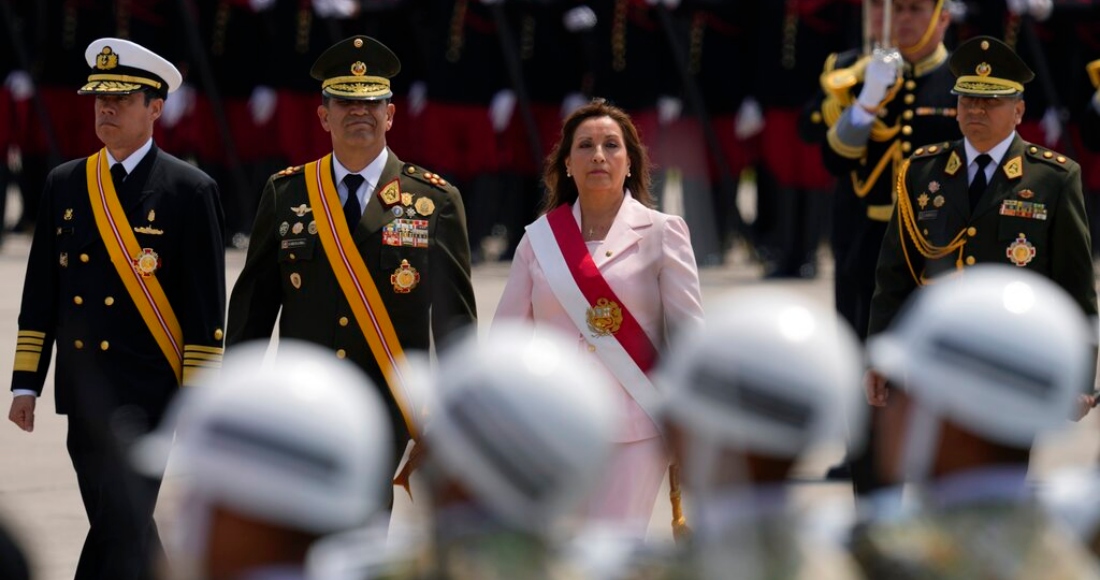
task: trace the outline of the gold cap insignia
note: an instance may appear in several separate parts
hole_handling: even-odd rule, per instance
[[[100,70],[110,70],[116,68],[118,65],[118,54],[114,52],[110,46],[104,46],[99,55],[96,56],[96,68]]]
[[[356,61],[351,65],[350,69],[351,73],[355,76],[364,76],[367,71],[367,67],[365,63],[361,61]]]
[[[400,266],[394,272],[390,278],[395,293],[404,294],[411,292],[418,284],[420,280],[420,275],[417,270],[408,263],[408,261],[403,259]]]
[[[623,318],[622,312],[620,306],[615,302],[605,298],[600,298],[593,307],[586,310],[586,319],[589,329],[593,332],[595,337],[608,336],[612,335],[620,329]]]
[[[425,197],[421,197],[415,201],[415,210],[423,216],[429,216],[433,213],[435,208],[434,203],[430,198]]]
[[[976,74],[983,77],[991,75],[992,68],[987,62],[983,62],[978,64],[975,70]]]

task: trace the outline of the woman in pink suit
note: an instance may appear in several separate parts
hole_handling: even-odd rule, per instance
[[[547,160],[544,177],[549,192],[544,215],[529,226],[518,247],[494,321],[518,318],[576,336],[578,349],[597,359],[617,381],[621,425],[616,434],[617,447],[603,485],[589,501],[587,514],[592,520],[622,526],[626,531],[644,536],[669,460],[652,417],[657,393],[646,374],[674,331],[683,326],[701,324],[703,316],[697,268],[685,220],[652,210],[648,155],[631,120],[624,111],[597,99],[567,117],[560,139]]]

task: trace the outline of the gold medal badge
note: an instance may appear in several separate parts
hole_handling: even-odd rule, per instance
[[[289,277],[289,280],[292,286],[296,289],[300,289],[302,282],[300,274],[296,272],[292,272]]]
[[[73,218],[73,210],[72,208],[68,208],[64,210],[63,219],[65,221],[71,221]]]
[[[305,204],[301,204],[296,207],[291,207],[290,210],[298,217],[304,217],[306,213],[312,213],[312,208]]]
[[[390,277],[395,293],[404,294],[411,292],[418,284],[420,280],[420,275],[416,269],[409,264],[407,260],[402,260],[401,264]]]
[[[1023,267],[1032,261],[1036,254],[1036,249],[1026,238],[1025,234],[1020,233],[1018,237],[1010,244],[1006,250],[1006,255],[1011,262],[1018,267]]]
[[[943,206],[945,202],[945,198],[941,195],[936,195],[933,200],[933,204],[935,208],[939,208]]]
[[[429,216],[433,213],[435,208],[434,203],[430,198],[425,197],[421,197],[416,200],[414,207],[417,213],[423,216]]]
[[[140,253],[135,256],[131,261],[135,269],[142,277],[151,277],[161,265],[159,256],[152,248],[143,248]]]
[[[922,211],[926,207],[929,200],[928,193],[921,193],[917,199],[919,207]]]
[[[612,335],[620,329],[623,318],[620,306],[615,302],[605,298],[600,298],[593,307],[586,310],[586,319],[589,329],[593,332],[595,337],[608,336]]]
[[[411,206],[413,202],[413,195],[407,192],[401,193],[401,204],[405,206]]]
[[[291,231],[294,234],[300,234],[304,229],[304,224],[300,222],[297,222],[292,226]]]

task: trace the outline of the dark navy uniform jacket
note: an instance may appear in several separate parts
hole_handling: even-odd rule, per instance
[[[112,263],[95,221],[87,189],[86,158],[58,165],[47,179],[28,263],[19,319],[20,336],[12,387],[41,393],[55,344],[57,350],[55,378],[57,412],[63,414],[108,413],[120,406],[137,406],[155,423],[179,385],[170,365],[141,316]],[[131,227],[148,233],[134,232],[140,247],[154,251],[161,262],[154,275],[164,290],[183,332],[184,377],[191,378],[193,369],[220,365],[225,303],[225,272],[221,206],[216,183],[201,171],[153,146],[116,191]]]

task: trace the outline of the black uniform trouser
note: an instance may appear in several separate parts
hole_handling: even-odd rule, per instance
[[[163,550],[153,517],[161,480],[141,476],[132,471],[116,444],[106,422],[70,415],[67,439],[67,448],[73,464],[90,527],[82,550],[75,576],[75,580],[141,580],[154,578],[154,563],[156,558],[163,558]]]
[[[843,256],[837,256],[835,287],[837,310],[852,326],[861,341],[865,341],[867,335],[871,302],[875,287],[875,272],[879,251],[888,223],[868,219],[864,217],[854,224],[854,234]],[[864,424],[850,426],[850,431],[862,444],[855,447],[850,446],[848,455],[853,485],[857,495],[866,495],[884,486],[878,475],[874,459],[873,411]]]

